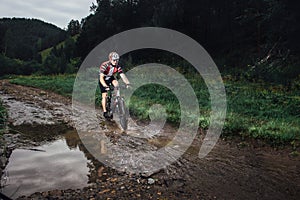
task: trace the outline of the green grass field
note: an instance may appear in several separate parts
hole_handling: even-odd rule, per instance
[[[261,83],[238,82],[229,79],[225,79],[224,84],[225,84],[227,99],[227,112],[226,121],[222,132],[223,136],[240,136],[244,138],[250,137],[264,140],[274,145],[298,144],[300,140],[300,100],[299,91],[287,91],[281,86],[274,86]],[[145,85],[134,92],[129,106],[131,114],[141,119],[148,119],[149,109],[153,104],[161,104],[165,107],[168,114],[167,120],[171,123],[178,123],[180,118],[180,106],[174,94],[166,88],[158,85]],[[12,79],[11,83],[37,87],[47,90],[53,91],[65,96],[71,97],[73,84],[76,75],[59,75],[57,76],[22,76]],[[200,121],[199,126],[204,129],[207,129],[209,125],[209,114],[210,110],[209,101],[209,94],[203,81],[192,76],[189,80],[198,98],[201,116],[198,117]],[[99,106],[100,100],[99,90],[96,91],[96,102]]]
[[[46,90],[52,91],[64,96],[70,97],[72,96],[73,86],[76,75],[72,74],[73,75],[63,75],[43,76],[19,76],[9,81],[12,83],[26,86],[30,86],[43,89]]]

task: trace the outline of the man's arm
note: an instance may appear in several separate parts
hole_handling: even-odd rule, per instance
[[[103,87],[108,87],[108,86],[105,81],[104,78],[104,74],[102,73],[100,73],[100,82]]]
[[[130,85],[130,83],[125,74],[124,73],[120,73],[120,76],[126,85]]]

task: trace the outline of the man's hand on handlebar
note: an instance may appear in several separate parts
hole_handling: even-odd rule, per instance
[[[131,89],[132,88],[131,84],[126,84],[126,89]]]

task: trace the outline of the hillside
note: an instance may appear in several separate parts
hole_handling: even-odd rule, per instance
[[[66,39],[67,35],[66,31],[59,28],[54,25],[36,19],[16,18],[0,18],[0,52],[4,55],[11,58],[17,58],[23,60],[29,60],[38,58],[38,52],[42,50],[53,46],[62,41]]]
[[[77,34],[73,36],[69,38],[68,38],[65,40],[61,41],[61,42],[46,49],[43,49],[43,50],[39,52],[41,56],[43,62],[45,60],[48,55],[49,57],[49,55],[53,49],[54,47],[58,49],[63,48],[67,45],[68,45],[67,42],[71,39],[74,41],[72,42],[76,42],[79,35],[80,34]]]

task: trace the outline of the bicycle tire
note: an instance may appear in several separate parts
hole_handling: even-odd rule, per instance
[[[127,130],[128,126],[128,122],[127,113],[124,100],[121,97],[118,101],[118,105],[119,117],[121,127],[125,130]]]
[[[106,99],[106,110],[108,114],[109,119],[110,118],[113,118],[113,113],[111,107],[111,98],[108,96]]]

